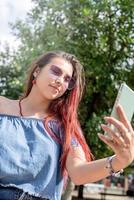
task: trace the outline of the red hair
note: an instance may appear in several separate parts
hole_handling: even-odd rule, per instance
[[[64,127],[64,137],[63,135],[64,140],[62,146],[63,144],[63,151],[61,157],[61,168],[63,175],[66,174],[66,170],[65,165],[66,167],[66,161],[68,153],[70,148],[71,142],[72,137],[76,139],[81,146],[85,154],[86,160],[89,161],[94,158],[90,150],[82,133],[82,132],[78,118],[78,114],[77,114],[79,102],[79,95],[78,88],[76,87],[71,91],[71,95],[66,99],[56,100],[51,103],[50,110],[52,116],[57,116],[60,118]],[[54,118],[52,117],[51,117],[47,120],[46,119],[45,127],[46,125],[48,132],[49,130],[47,126],[48,126],[48,122],[50,118]]]
[[[35,61],[33,63],[30,70],[30,74],[28,78],[25,93],[23,98],[24,98],[29,95],[30,92],[32,88],[32,82],[34,78],[33,74],[37,66],[41,68],[45,67],[45,65],[49,63],[52,59],[56,57],[60,57],[71,64],[73,68],[73,77],[76,81],[75,87],[71,90],[67,90],[61,97],[52,101],[49,107],[50,115],[45,122],[45,126],[48,131],[51,132],[48,127],[48,121],[52,118],[57,118],[60,120],[64,127],[64,139],[62,145],[63,149],[62,154],[60,159],[61,161],[61,168],[63,175],[66,170],[65,169],[66,160],[69,150],[71,146],[71,140],[73,136],[78,142],[81,146],[85,154],[87,161],[90,161],[93,157],[89,148],[82,133],[82,132],[78,118],[78,114],[77,114],[80,101],[82,97],[83,90],[85,81],[82,66],[75,56],[72,55],[64,52],[47,52],[49,53],[43,55],[40,57]]]

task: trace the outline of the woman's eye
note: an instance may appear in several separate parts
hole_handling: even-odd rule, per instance
[[[60,70],[56,67],[52,67],[51,70],[54,75],[61,75],[62,74]]]
[[[52,73],[56,75],[60,75],[60,74],[56,69],[55,71],[53,68]]]

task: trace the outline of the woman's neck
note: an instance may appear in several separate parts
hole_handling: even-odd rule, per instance
[[[47,114],[48,116],[48,109],[51,101],[48,100],[44,98],[38,94],[36,93],[35,95],[34,91],[31,91],[30,94],[21,101],[21,106],[22,112],[24,116],[33,116],[41,118],[44,116],[45,118]]]

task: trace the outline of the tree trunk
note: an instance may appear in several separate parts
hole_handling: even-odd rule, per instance
[[[71,179],[69,179],[68,182],[67,186],[63,193],[61,200],[71,200],[72,198],[72,191],[73,191],[75,186],[73,182],[72,183]]]

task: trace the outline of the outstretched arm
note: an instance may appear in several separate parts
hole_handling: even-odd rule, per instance
[[[113,131],[109,126],[110,125],[102,125],[102,129],[110,135],[108,136],[102,134],[99,134],[99,138],[112,149],[115,153],[115,155],[112,160],[112,166],[115,172],[121,170],[121,169],[126,167],[133,161],[134,157],[134,132],[130,123],[129,123],[121,106],[118,106],[117,109],[118,115],[119,113],[120,120],[116,120],[115,118],[111,117],[106,117],[105,119],[108,124],[113,124],[116,128],[117,131]],[[108,163],[108,158],[105,158],[90,162],[87,162],[84,155],[83,151],[81,147],[72,147],[69,152],[68,155],[66,163],[66,167],[70,177],[75,184],[79,185],[91,182],[95,182],[106,177],[110,175],[110,173],[109,168],[107,168],[109,161]]]

